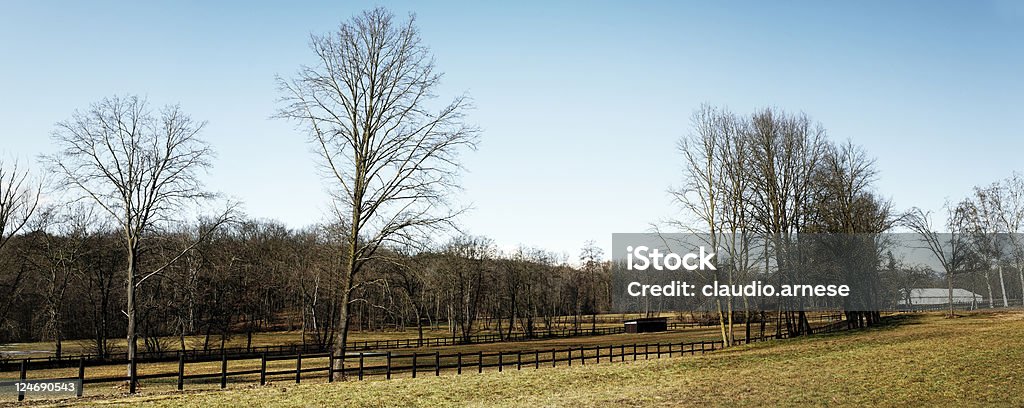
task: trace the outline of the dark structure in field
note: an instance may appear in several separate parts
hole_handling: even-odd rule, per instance
[[[663,317],[656,317],[654,318],[642,318],[627,320],[624,323],[625,332],[630,333],[661,332],[668,329],[667,318]]]

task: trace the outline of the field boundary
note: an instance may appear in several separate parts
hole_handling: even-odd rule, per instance
[[[221,356],[220,372],[189,373],[188,364],[208,361],[186,361],[183,355],[179,357],[177,371],[140,375],[134,366],[131,375],[87,378],[85,361],[81,359],[77,377],[61,378],[81,380],[83,384],[95,384],[164,379],[175,381],[175,388],[181,392],[188,383],[199,384],[219,383],[221,389],[227,388],[229,383],[236,384],[258,383],[263,386],[273,379],[298,383],[316,377],[327,377],[328,383],[340,378],[362,381],[373,378],[388,380],[398,376],[416,377],[426,375],[440,376],[442,371],[459,375],[470,372],[484,373],[486,369],[499,372],[529,368],[572,366],[574,362],[579,365],[631,361],[645,359],[702,354],[723,349],[723,339],[685,342],[626,343],[597,346],[580,346],[526,350],[465,353],[417,352],[369,352],[363,351],[346,356],[342,369],[334,369],[335,357],[329,353],[298,354],[289,356],[272,356],[264,354],[257,358],[229,359],[227,355]],[[739,345],[791,338],[788,332],[734,340],[732,345]],[[814,328],[811,334],[829,333],[848,329],[848,321],[841,320]],[[232,371],[230,367],[246,360],[258,360],[258,367]],[[289,369],[268,369],[268,362],[294,361]],[[21,380],[27,379],[30,365],[22,361],[19,372]],[[308,363],[313,359],[322,360],[316,367]],[[18,394],[18,401],[24,400],[25,394]]]
[[[347,351],[371,351],[406,348],[439,347],[473,344],[482,344],[564,338],[599,336],[626,333],[622,326],[586,329],[571,329],[536,331],[532,334],[516,333],[509,335],[487,334],[473,335],[468,342],[459,336],[447,337],[411,338],[380,340],[353,341],[348,343]],[[329,348],[311,344],[287,344],[272,346],[218,348],[206,350],[143,351],[138,353],[137,363],[168,362],[178,361],[183,358],[188,362],[208,362],[221,360],[225,354],[229,360],[259,358],[264,355],[275,357],[295,356],[300,354],[315,355],[329,352]],[[59,358],[47,357],[0,359],[0,373],[18,371],[22,363],[29,363],[29,369],[62,368],[71,368],[83,365],[87,367],[103,365],[128,365],[128,359],[121,353],[114,358],[102,358],[95,354],[66,355]],[[719,324],[715,322],[672,322],[668,324],[669,329],[674,330],[692,328],[713,327]],[[810,323],[829,323],[844,319],[840,313],[806,316]]]

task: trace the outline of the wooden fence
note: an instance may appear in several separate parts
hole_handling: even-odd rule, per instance
[[[482,334],[470,336],[468,341],[459,336],[451,337],[412,338],[381,340],[353,341],[348,343],[347,351],[363,351],[476,344],[556,338],[595,336],[626,333],[623,327],[606,327],[590,329],[571,329],[536,331],[531,334],[521,333],[514,333],[510,335]],[[141,363],[177,361],[183,359],[189,361],[218,361],[226,354],[229,360],[273,356],[317,355],[326,353],[330,350],[319,345],[307,344],[290,344],[286,345],[198,350],[146,351],[138,353],[137,362]],[[95,354],[80,354],[57,357],[46,357],[0,360],[0,372],[8,372],[18,370],[21,363],[26,362],[33,368],[68,368],[80,365],[83,359],[88,366],[105,365],[127,365],[127,358],[122,354],[112,358],[102,358]],[[711,324],[692,322],[669,322],[669,330],[716,326],[717,322]],[[841,314],[823,314],[807,318],[812,323],[826,323],[843,319]]]
[[[175,381],[176,390],[183,390],[187,383],[202,383],[219,382],[219,388],[226,388],[229,382],[266,384],[270,379],[299,382],[312,377],[326,377],[329,383],[340,377],[357,380],[376,378],[389,380],[397,376],[415,377],[426,375],[439,376],[442,371],[458,375],[470,372],[482,373],[486,370],[501,372],[507,370],[538,369],[542,367],[553,367],[631,361],[646,359],[701,354],[723,348],[723,340],[706,341],[641,343],[507,351],[466,353],[416,352],[361,352],[349,354],[344,361],[344,369],[334,369],[335,357],[329,353],[299,354],[288,356],[260,355],[257,368],[248,368],[246,364],[238,364],[248,360],[251,364],[255,359],[232,359],[222,354],[219,372],[190,373],[188,365],[207,362],[187,361],[183,355],[178,359],[177,371],[139,375],[134,365],[129,376],[86,377],[87,361],[80,358],[77,377],[63,378],[81,380],[82,384],[116,383],[127,382],[133,386],[144,380],[165,379]],[[782,334],[735,340],[734,345],[788,338],[786,332]],[[848,325],[844,320],[813,329],[815,334],[844,330]],[[292,361],[287,369],[268,369],[268,364],[277,361]],[[20,379],[28,379],[29,363],[23,361],[20,366]],[[319,365],[309,364],[312,360],[321,360]],[[19,402],[25,395],[19,394]]]

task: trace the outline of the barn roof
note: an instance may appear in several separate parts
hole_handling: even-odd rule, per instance
[[[949,288],[916,288],[910,290],[910,297],[915,298],[949,298]],[[953,298],[981,298],[982,296],[961,288],[953,288]]]

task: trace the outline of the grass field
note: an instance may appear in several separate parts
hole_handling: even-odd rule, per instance
[[[77,401],[88,405],[205,406],[621,406],[735,405],[924,406],[1024,406],[1024,311],[988,314],[973,314],[956,319],[945,319],[938,315],[907,316],[882,328],[744,346],[702,356],[536,370],[375,381],[304,385],[283,384],[222,391],[167,393],[112,398],[97,397]]]

